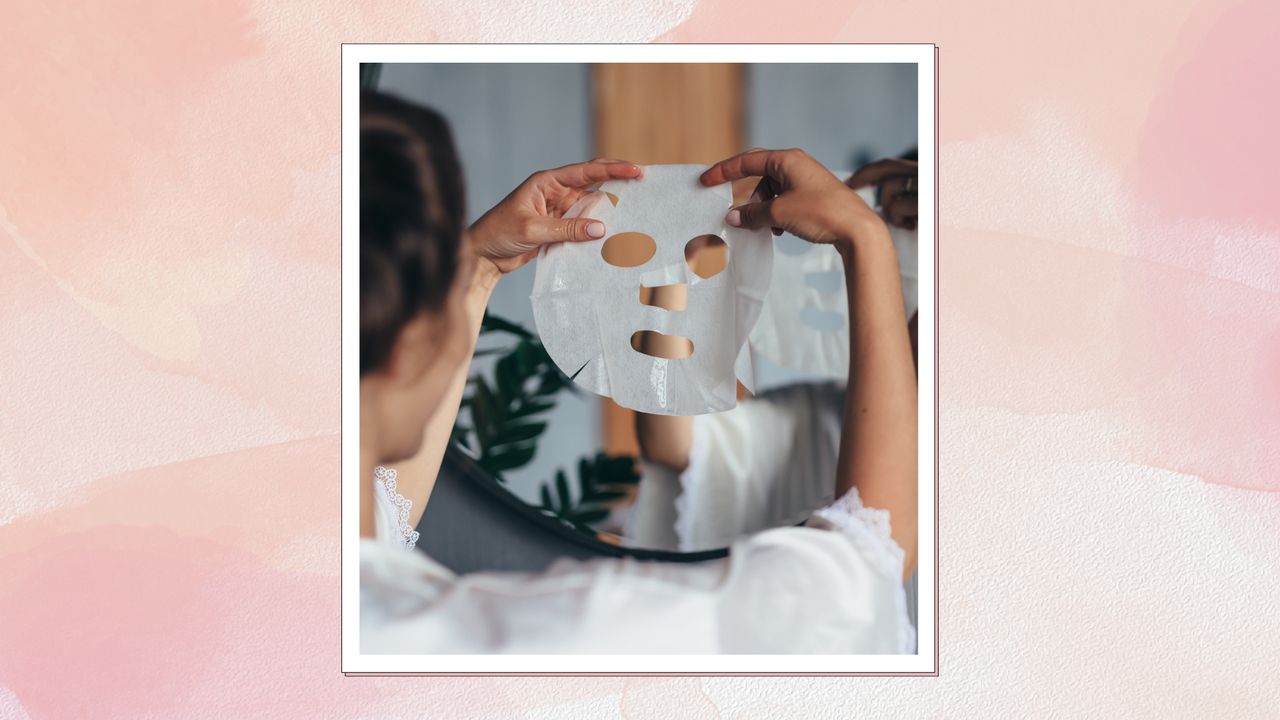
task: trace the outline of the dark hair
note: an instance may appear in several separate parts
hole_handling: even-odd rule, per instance
[[[464,205],[462,175],[447,121],[434,111],[382,93],[362,92],[360,100],[360,372],[362,376],[385,365],[399,332],[418,312],[442,310],[457,272],[458,252],[464,229]]]

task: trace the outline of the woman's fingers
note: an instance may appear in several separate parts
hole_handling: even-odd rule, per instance
[[[774,203],[777,201],[772,199],[760,202],[754,202],[731,209],[726,216],[726,221],[730,226],[752,229],[763,227],[774,227],[778,225],[774,216]]]
[[[603,222],[589,218],[562,218],[538,217],[528,221],[523,240],[536,245],[561,242],[580,242],[600,239],[606,234],[606,228]]]
[[[780,175],[781,161],[783,154],[794,151],[750,150],[714,164],[699,177],[703,185],[712,186],[751,176],[775,177]]]
[[[860,169],[844,183],[854,190],[874,184],[879,184],[892,177],[899,176],[917,176],[917,166],[915,162],[896,159],[884,159],[869,164]]]
[[[910,230],[915,230],[918,217],[918,210],[917,195],[913,193],[900,194],[886,206],[886,213],[891,223],[895,226]]]
[[[546,171],[546,177],[560,184],[572,188],[579,188],[613,179],[635,179],[641,177],[643,172],[640,166],[631,162],[612,160],[598,160],[573,164]]]
[[[753,202],[770,200],[779,195],[781,191],[777,182],[771,177],[765,176],[760,179],[752,193],[751,198]]]

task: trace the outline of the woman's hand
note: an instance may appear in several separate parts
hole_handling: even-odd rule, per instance
[[[594,240],[605,236],[606,230],[602,222],[588,218],[563,219],[563,214],[594,185],[608,180],[640,178],[642,172],[639,165],[623,161],[599,159],[534,173],[503,200],[487,212],[471,226],[469,233],[471,247],[481,265],[487,264],[499,274],[511,272],[531,260],[542,245],[557,242]]]
[[[883,159],[864,166],[845,182],[853,190],[872,185],[877,186],[877,197],[883,213],[893,225],[908,230],[915,230],[918,222],[917,191],[918,164],[914,161],[899,159]]]
[[[718,163],[705,172],[701,181],[708,186],[755,175],[763,177],[750,203],[731,210],[725,220],[732,225],[782,229],[815,243],[833,243],[841,253],[845,271],[849,322],[850,364],[835,485],[837,498],[856,487],[865,505],[889,511],[891,536],[905,552],[903,578],[909,578],[915,566],[918,543],[917,424],[917,393],[896,253],[885,223],[857,194],[804,152],[797,150],[753,150]]]
[[[778,150],[753,149],[715,164],[700,176],[703,184],[709,186],[753,176],[762,176],[749,203],[732,209],[725,219],[730,225],[749,228],[771,227],[776,235],[786,231],[814,243],[835,245],[843,251],[846,245],[868,234],[882,233],[887,236],[887,230],[878,216],[856,193],[810,156],[800,149]]]

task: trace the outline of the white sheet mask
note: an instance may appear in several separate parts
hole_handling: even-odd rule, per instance
[[[807,372],[821,378],[842,380],[847,378],[849,365],[848,310],[842,261],[834,247],[809,243],[788,233],[777,238],[772,280],[759,320],[750,336],[751,346],[761,355],[781,367]],[[917,310],[917,232],[889,226],[899,263],[907,319]],[[869,206],[875,207],[875,188],[863,188],[857,192]],[[852,172],[835,171],[837,178],[848,178]]]
[[[567,213],[602,220],[608,230],[602,240],[546,246],[540,251],[531,300],[537,329],[549,356],[580,386],[634,410],[653,414],[692,415],[723,411],[736,407],[736,378],[749,388],[754,386],[747,340],[768,290],[774,253],[769,231],[734,228],[723,221],[733,202],[729,184],[707,189],[697,180],[706,167],[697,165],[647,165],[641,180],[607,182]],[[724,241],[729,259],[721,272],[701,278],[686,260],[686,249],[693,240],[708,235]],[[653,331],[691,341],[692,353],[682,358],[656,357],[633,348],[633,336],[642,331]],[[609,263],[601,253],[608,244],[630,242],[652,250],[651,257],[627,267]],[[670,309],[641,303],[641,288],[672,286],[666,292],[688,292],[684,309]]]

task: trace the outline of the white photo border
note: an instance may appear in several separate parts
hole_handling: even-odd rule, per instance
[[[840,45],[758,44],[347,44],[342,45],[341,72],[342,120],[342,272],[341,337],[342,369],[341,510],[342,672],[352,674],[535,675],[689,674],[696,675],[937,675],[936,421],[936,310],[936,46],[929,44],[846,44]],[[754,64],[763,62],[771,64],[905,63],[917,65],[919,177],[918,417],[930,419],[919,423],[919,505],[918,642],[917,655],[494,655],[376,655],[360,653],[359,532],[359,213],[359,67],[361,63],[733,63]]]

